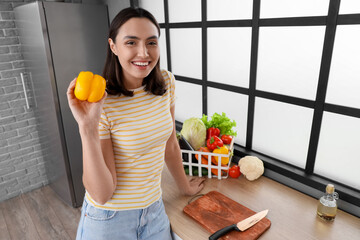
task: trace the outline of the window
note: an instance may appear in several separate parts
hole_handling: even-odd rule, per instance
[[[322,194],[327,183],[334,183],[340,196],[339,208],[358,216],[360,211],[360,176],[357,172],[360,167],[360,153],[357,146],[360,141],[360,82],[359,78],[360,60],[360,5],[358,0],[315,0],[294,0],[290,2],[281,0],[246,0],[242,1],[230,0],[219,1],[211,0],[182,1],[172,0],[152,1],[140,0],[138,4],[159,17],[167,51],[162,51],[161,59],[166,59],[166,68],[174,73],[177,81],[177,97],[176,120],[179,128],[185,119],[223,111],[238,123],[235,151],[236,160],[247,154],[258,156],[264,161],[266,170],[265,175],[317,198]],[[213,101],[216,96],[221,101]]]

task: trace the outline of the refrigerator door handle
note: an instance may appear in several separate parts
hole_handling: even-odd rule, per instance
[[[29,102],[26,90],[24,78],[24,74],[22,73],[20,73],[22,83],[23,87],[23,91],[25,96],[26,105],[27,109],[30,109]]]
[[[34,85],[31,72],[29,72],[30,84],[31,82],[33,96],[35,108],[37,108],[37,102],[36,98]]]

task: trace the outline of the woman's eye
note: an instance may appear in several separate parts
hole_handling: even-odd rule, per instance
[[[126,42],[126,45],[135,45],[135,42],[133,41],[130,41]]]
[[[159,44],[155,41],[152,41],[147,44],[154,46],[158,45]]]

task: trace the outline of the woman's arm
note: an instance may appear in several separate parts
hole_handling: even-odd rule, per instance
[[[101,140],[100,141],[98,129],[102,106],[106,97],[106,93],[100,101],[95,103],[90,103],[86,101],[81,101],[76,98],[74,94],[76,79],[74,79],[70,84],[68,88],[67,94],[69,105],[75,119],[79,126],[79,130],[82,143],[83,155],[83,183],[86,189],[95,201],[100,204],[104,204],[111,198],[116,187],[116,175],[113,148],[111,139]]]
[[[113,148],[111,139],[100,140],[99,137],[98,131],[94,132],[85,130],[80,130],[81,137],[83,149],[83,183],[86,189],[92,198],[98,203],[102,205],[106,203],[112,196],[115,190],[117,181],[115,167]]]
[[[182,157],[179,145],[176,136],[175,119],[174,114],[175,110],[174,105],[171,109],[171,113],[174,124],[174,128],[172,134],[168,140],[166,145],[165,154],[165,160],[168,168],[170,172],[174,178],[179,188],[184,194],[189,195],[193,195],[201,191],[204,185],[205,178],[194,177],[189,180],[185,174],[182,162]]]

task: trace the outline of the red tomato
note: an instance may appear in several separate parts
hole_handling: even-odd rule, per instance
[[[230,144],[232,140],[232,136],[228,135],[223,135],[221,136],[221,140],[222,140],[224,144]]]
[[[233,178],[238,178],[241,174],[240,169],[238,165],[235,165],[229,169],[229,176]]]

